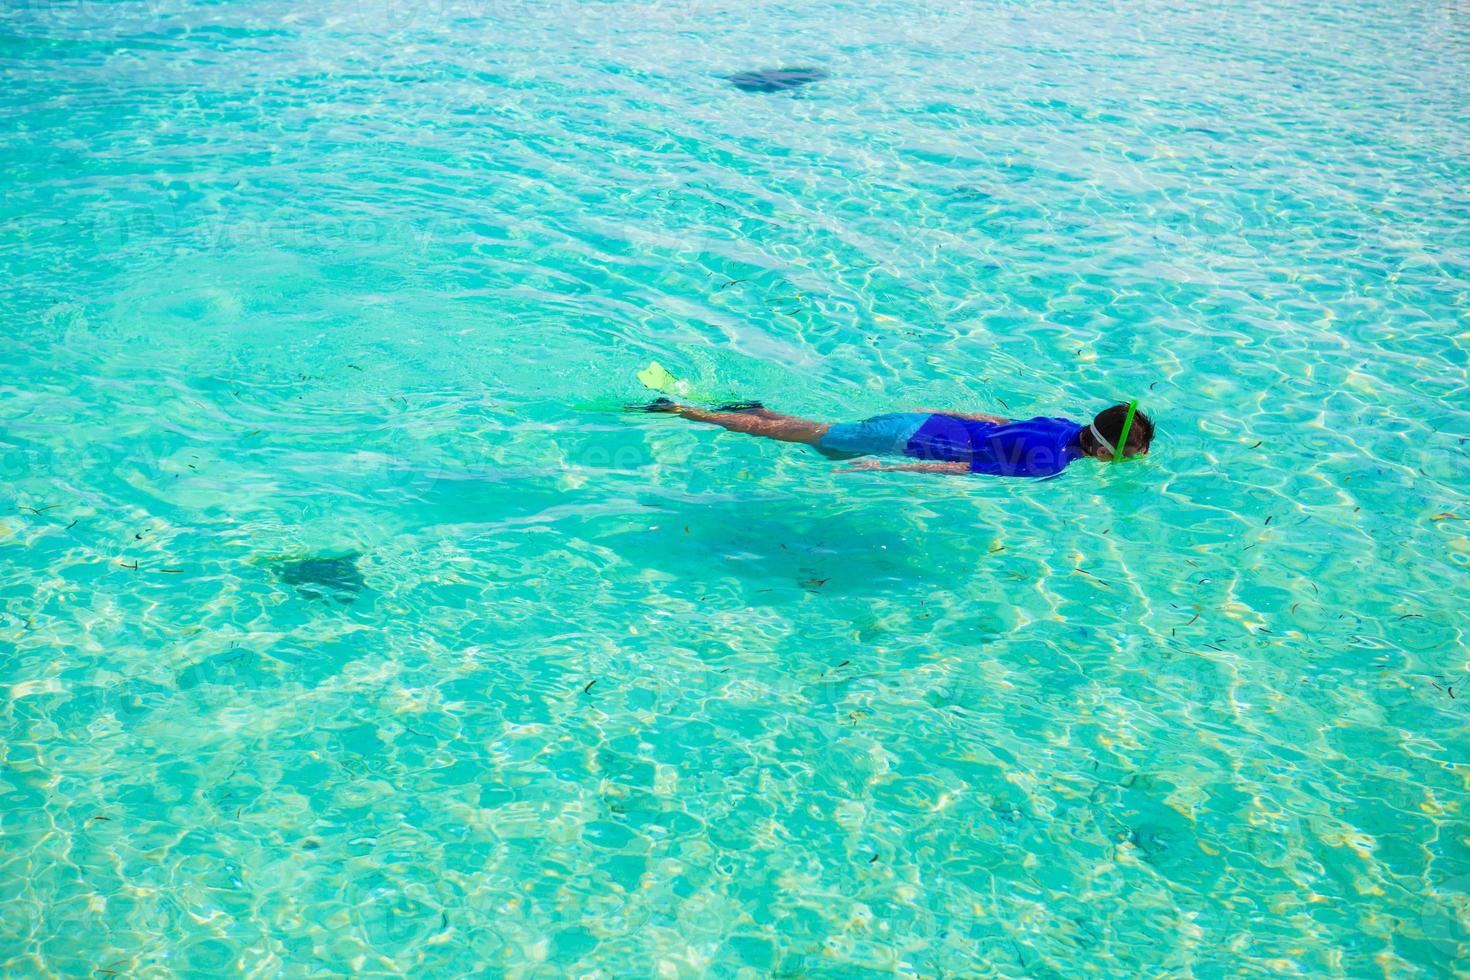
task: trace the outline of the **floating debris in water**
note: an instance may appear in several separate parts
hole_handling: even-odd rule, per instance
[[[352,603],[366,585],[357,563],[360,553],[353,553],[332,557],[321,556],[298,559],[279,559],[275,560],[277,576],[287,584],[294,586],[299,594],[306,598],[333,600],[345,605]]]
[[[740,91],[751,93],[769,93],[795,89],[801,86],[824,80],[830,76],[825,70],[818,68],[784,68],[742,72],[726,77]]]

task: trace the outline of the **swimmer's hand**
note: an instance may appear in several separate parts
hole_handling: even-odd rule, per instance
[[[851,472],[876,470],[952,474],[968,474],[970,470],[969,464],[961,462],[939,462],[887,465],[878,460],[866,460],[857,461],[840,469],[839,472]]]

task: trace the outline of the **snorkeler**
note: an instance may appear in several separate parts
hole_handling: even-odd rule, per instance
[[[889,470],[952,474],[974,473],[1001,476],[1044,478],[1059,475],[1071,461],[1086,458],[1115,462],[1148,454],[1154,424],[1133,403],[1114,405],[1097,414],[1089,425],[1047,416],[1015,421],[996,415],[937,412],[884,414],[854,423],[825,423],[771,411],[757,402],[730,404],[711,411],[661,398],[639,408],[649,412],[668,413],[742,433],[780,441],[807,444],[832,460],[847,460],[865,456],[904,457],[916,462],[885,464],[875,459],[852,464],[845,470]]]

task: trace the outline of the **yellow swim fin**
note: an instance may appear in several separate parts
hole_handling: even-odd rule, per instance
[[[688,397],[692,392],[691,386],[686,382],[676,378],[656,361],[651,361],[648,366],[637,374],[637,379],[647,388],[669,395]]]

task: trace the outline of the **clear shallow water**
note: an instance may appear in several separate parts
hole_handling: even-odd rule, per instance
[[[1447,975],[1470,967],[1470,827],[1466,811],[1467,334],[1467,20],[1449,3],[521,4],[88,3],[5,6],[0,418],[0,960],[7,975],[303,975],[335,972],[546,975]],[[811,454],[667,420],[567,408],[636,396],[632,373],[651,356],[709,388],[832,419],[934,405],[1080,416],[1111,399],[1140,396],[1162,433],[1151,461],[1111,470],[1083,464],[1047,484],[843,474]],[[743,95],[719,76],[781,64],[825,67],[831,79],[793,94]],[[314,592],[286,561],[340,557]]]

